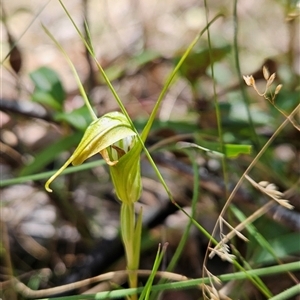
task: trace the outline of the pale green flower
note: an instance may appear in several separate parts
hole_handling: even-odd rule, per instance
[[[45,187],[48,192],[52,191],[49,186],[54,179],[59,176],[64,169],[70,164],[77,165],[82,164],[85,160],[98,153],[100,153],[109,166],[112,179],[118,197],[122,202],[131,203],[137,201],[140,196],[141,190],[140,159],[141,145],[136,136],[135,132],[125,116],[119,112],[111,112],[92,122],[87,128],[81,141],[75,151],[62,167],[46,182]]]

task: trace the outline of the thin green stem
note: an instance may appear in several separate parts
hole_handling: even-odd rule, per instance
[[[43,24],[42,26],[43,28],[47,34],[52,40],[64,56],[68,63],[75,77],[80,93],[82,96],[91,116],[93,120],[97,120],[97,117],[88,99],[87,95],[79,77],[79,76],[73,63],[68,55],[60,44],[51,33]]]
[[[28,31],[28,30],[38,18],[51,1],[52,0],[48,0],[43,3],[41,2],[42,4],[40,8],[35,12],[34,11],[34,16],[31,20],[26,26],[27,27],[22,27],[22,31],[23,30],[18,36],[18,37],[17,41],[16,39],[14,45],[10,48],[7,54],[1,59],[0,63],[1,67],[8,58],[9,58],[11,53],[15,47],[18,43]],[[1,20],[4,24],[6,27],[7,25],[6,26],[7,19],[6,21],[6,16],[4,13],[2,3],[1,6],[1,11],[2,15]],[[24,23],[23,26],[25,25]]]
[[[139,298],[139,300],[148,300],[152,289],[153,281],[155,278],[157,272],[162,260],[167,248],[167,244],[166,243],[163,247],[163,249],[161,249],[161,245],[159,243],[159,247],[157,253],[151,273],[143,290]],[[153,297],[153,295],[150,296]]]
[[[187,238],[188,240],[190,230],[193,224],[192,220],[195,218],[196,214],[196,205],[198,201],[199,195],[199,175],[198,166],[193,155],[189,152],[191,151],[182,151],[187,154],[189,158],[192,163],[193,169],[193,192],[192,203],[191,205],[192,211],[188,225],[186,227],[174,254],[169,264],[166,269],[166,271],[171,272],[175,267],[186,244]],[[158,297],[157,293],[153,293],[153,294],[150,299],[157,299]],[[162,278],[159,282],[159,285],[160,284],[166,281]]]
[[[19,184],[30,181],[35,181],[45,179],[50,177],[55,174],[58,170],[54,170],[52,171],[44,172],[42,173],[25,176],[15,178],[5,179],[0,181],[0,187],[3,187],[12,185]],[[83,171],[94,168],[98,166],[101,166],[106,164],[107,163],[103,160],[98,160],[86,163],[85,163],[81,165],[69,167],[62,172],[62,175],[70,174],[73,173]]]
[[[65,12],[69,18],[77,32],[94,61],[97,67],[104,79],[107,85],[111,91],[119,106],[122,112],[126,117],[132,126],[133,129],[134,127],[132,121],[127,112],[122,102],[114,88],[111,83],[104,70],[98,61],[94,52],[94,51],[91,40],[87,41],[86,39],[81,32],[78,27],[69,13],[67,9],[61,0],[59,0],[59,1]],[[85,26],[85,30],[88,31],[88,28],[86,23]]]
[[[253,275],[255,276],[249,276],[248,278],[254,285],[258,287],[261,292],[268,298],[269,298],[273,295],[272,294],[264,283],[259,276]],[[232,252],[241,263],[244,266],[243,271],[244,269],[246,273],[247,272],[253,268],[251,266],[247,261],[233,245],[232,247]],[[241,268],[238,269],[241,270]]]
[[[172,202],[178,207],[178,209],[182,210],[182,208],[174,202],[172,195],[170,191],[158,169],[149,152],[145,146],[144,143],[146,139],[151,128],[160,105],[166,94],[173,80],[179,69],[189,54],[200,38],[204,33],[210,26],[212,24],[219,18],[224,15],[218,14],[211,20],[201,32],[197,35],[183,55],[180,60],[167,79],[165,84],[152,111],[148,121],[140,137],[138,134],[138,138],[148,159],[154,170],[159,180],[163,186]]]
[[[221,152],[225,154],[225,147],[223,137],[222,121],[220,107],[218,100],[218,98],[216,88],[216,84],[214,66],[214,59],[212,55],[212,46],[210,34],[210,28],[208,28],[207,31],[208,44],[209,48],[210,65],[211,75],[213,83],[213,98],[215,109],[217,122],[218,134],[221,147]],[[224,180],[225,190],[225,198],[227,198],[228,194],[228,183],[227,160],[225,155],[221,157],[222,165],[222,171]],[[205,0],[204,2],[206,14],[206,21],[208,24],[208,8],[207,1]]]
[[[212,24],[219,18],[224,15],[221,14],[217,14],[210,22],[207,22],[207,24],[203,30],[196,36],[175,67],[167,79],[155,105],[152,111],[148,121],[141,135],[143,141],[145,141],[148,134],[151,128],[161,103],[165,96],[175,76],[185,60],[190,53],[193,48],[199,40],[200,38],[211,25]]]
[[[273,297],[268,300],[278,300],[293,299],[294,296],[300,295],[300,284],[296,284],[296,285],[289,288]]]
[[[238,272],[216,276],[222,282],[227,282],[237,280],[243,280],[247,279],[247,275],[254,276],[267,276],[279,274],[289,272],[293,272],[300,271],[300,262],[297,261],[290,263],[246,271],[249,273],[242,272]],[[174,282],[157,285],[152,286],[152,291],[162,291],[180,289],[185,289],[198,287],[202,284],[206,284],[210,283],[210,278],[206,277],[204,278],[192,279],[178,282]],[[141,287],[137,289],[134,288],[103,292],[100,292],[96,294],[88,294],[84,295],[84,299],[115,299],[139,293],[143,291],[144,287]],[[82,295],[77,295],[79,296],[61,297],[51,298],[51,300],[77,300],[82,299]],[[42,297],[37,295],[43,291],[31,291],[33,292],[30,298]],[[272,300],[286,299],[287,298],[274,298],[273,296]],[[298,291],[298,287],[296,284],[297,288],[292,287],[294,291]],[[42,300],[50,300],[50,298],[39,299]]]
[[[233,18],[234,22],[234,39],[233,43],[234,51],[235,64],[236,66],[239,83],[243,98],[247,113],[249,123],[251,132],[253,137],[253,141],[256,152],[258,153],[260,149],[260,143],[257,135],[255,129],[253,120],[251,115],[250,108],[250,101],[245,89],[245,85],[243,79],[240,66],[239,54],[238,37],[238,25],[237,4],[238,0],[234,0]]]
[[[136,224],[135,220],[134,203],[130,203],[122,202],[121,209],[120,222],[122,239],[124,244],[125,251],[127,263],[127,271],[134,271],[138,270],[139,264],[140,247],[141,227],[142,222],[141,213],[140,213],[137,224]],[[129,286],[132,288],[137,288],[138,281],[137,280],[137,272],[129,272],[128,276],[129,278]],[[133,300],[137,300],[137,295],[133,295],[131,299]],[[137,225],[138,231],[135,230]]]
[[[166,270],[167,271],[172,271],[176,265],[177,262],[182,252],[187,240],[188,239],[190,230],[193,223],[192,223],[191,219],[194,219],[196,215],[196,205],[198,201],[199,195],[199,175],[198,166],[195,160],[195,159],[189,151],[184,151],[189,157],[190,161],[192,162],[193,170],[193,194],[191,206],[192,211],[190,220],[177,247],[175,252]]]

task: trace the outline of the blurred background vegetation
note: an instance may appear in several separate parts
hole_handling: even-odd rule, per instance
[[[94,65],[77,33],[58,1],[13,1],[3,0],[1,26],[1,80],[2,84],[0,120],[1,124],[1,198],[2,256],[1,275],[3,299],[27,299],[11,287],[7,279],[13,274],[32,289],[49,288],[125,267],[122,248],[118,233],[119,208],[107,170],[98,157],[91,159],[92,168],[60,177],[54,184],[52,195],[45,192],[44,183],[48,176],[43,174],[59,168],[78,143],[91,119],[78,90],[75,79],[65,59],[42,28],[42,24],[55,36],[73,61],[98,116],[118,108],[117,104]],[[249,175],[257,182],[266,181],[274,183],[294,207],[292,211],[275,204],[254,223],[258,232],[265,238],[274,250],[277,260],[266,251],[252,234],[243,232],[251,241],[247,243],[234,239],[231,244],[253,268],[297,260],[300,252],[299,130],[291,123],[276,131],[299,104],[300,52],[299,1],[266,0],[263,4],[253,0],[238,2],[236,12],[233,1],[213,1],[208,2],[209,19],[219,13],[224,15],[211,26],[210,39],[204,34],[180,70],[163,103],[147,142],[149,148],[177,202],[190,212],[193,190],[193,169],[190,159],[176,148],[177,141],[194,142],[204,147],[219,151],[219,137],[216,107],[218,102],[221,116],[222,137],[226,143],[252,145],[252,153],[226,160],[225,174],[220,159],[199,150],[192,153],[199,170],[199,197],[196,209],[196,220],[211,233],[228,196],[246,169],[274,133],[275,137]],[[193,0],[154,1],[119,0],[115,1],[67,0],[63,3],[84,33],[84,19],[88,23],[95,51],[99,60],[117,91],[138,130],[142,130],[168,75],[196,35],[208,23],[204,2]],[[172,257],[188,221],[170,202],[147,161],[143,158],[142,167],[144,189],[140,203],[144,207],[145,223],[141,269],[151,269],[158,242],[169,242],[165,264]],[[198,230],[192,228],[185,248],[178,263],[173,271],[189,277],[201,277],[203,263],[208,241]],[[234,206],[247,217],[255,213],[268,199],[245,181],[233,199]],[[277,108],[246,85],[241,76],[253,74],[259,89],[263,91],[266,83],[262,71],[263,64],[276,76],[271,92],[279,83],[283,86],[275,101]],[[250,282],[237,282],[228,295],[233,299],[265,299]],[[263,280],[274,295],[296,283],[287,274]],[[201,299],[202,293],[196,290],[165,292],[162,299]],[[215,258],[204,263],[214,275],[234,271],[230,264]],[[233,227],[242,222],[229,209],[225,216]],[[295,124],[299,119],[299,113],[294,116]],[[35,179],[34,174],[42,174]]]

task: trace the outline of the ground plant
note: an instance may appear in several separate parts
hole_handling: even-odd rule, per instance
[[[300,295],[300,171],[300,127],[299,120],[300,108],[299,25],[299,1],[269,1],[258,11],[256,2],[226,1],[221,4],[216,1],[163,2],[120,0],[115,2],[87,0],[77,1],[54,0],[37,3],[1,2],[3,37],[2,46],[1,145],[1,299],[176,299],[297,299]]]

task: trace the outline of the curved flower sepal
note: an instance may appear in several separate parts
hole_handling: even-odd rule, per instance
[[[82,139],[75,151],[62,167],[52,176],[48,180],[45,185],[45,189],[49,192],[52,192],[49,186],[53,180],[61,174],[64,169],[71,163],[74,165],[82,164],[85,160],[98,153],[102,155],[108,165],[112,166],[118,164],[118,159],[125,151],[117,152],[118,154],[114,160],[111,160],[110,149],[113,144],[123,139],[130,138],[132,141],[132,137],[136,135],[135,131],[132,128],[126,117],[121,112],[112,112],[104,115],[90,124],[86,130]],[[126,149],[129,150],[131,145]]]
[[[140,162],[140,155],[142,147],[139,141],[136,141],[132,149],[120,158],[117,164],[110,166],[110,172],[114,187],[115,187],[116,194],[120,201],[128,204],[136,202],[140,197],[142,189],[141,177]]]

